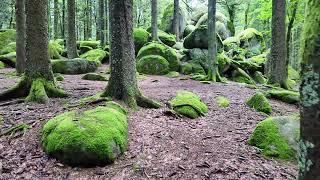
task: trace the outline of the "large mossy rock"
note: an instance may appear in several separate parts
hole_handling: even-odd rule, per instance
[[[50,60],[51,59],[60,59],[61,57],[61,55],[64,49],[64,46],[60,44],[59,43],[59,42],[52,40],[48,42],[50,43],[48,45],[49,51]]]
[[[178,112],[177,113],[190,118],[194,119],[200,116],[201,116],[205,115],[208,111],[208,108],[206,104],[202,102],[201,98],[198,95],[191,92],[185,91],[179,91],[176,96],[176,97],[171,100],[170,103],[170,104],[174,111]]]
[[[169,66],[169,62],[164,58],[162,56],[156,55],[148,55],[143,57],[137,61],[137,68],[138,72],[146,74],[155,75],[163,75],[167,74],[170,70]]]
[[[246,57],[250,58],[251,57],[262,54],[266,49],[266,46],[262,33],[253,28],[249,28],[239,33],[237,36],[239,38],[240,42],[240,47],[244,49],[246,49],[247,53],[246,52]]]
[[[300,99],[300,95],[299,92],[292,91],[288,90],[283,90],[273,89],[275,90],[270,90],[266,92],[266,97],[279,100],[290,104],[298,104]]]
[[[4,63],[6,66],[10,67],[15,68],[16,62],[16,52],[12,52],[4,55],[0,55],[0,62]]]
[[[106,107],[100,107],[82,112],[78,111],[67,112],[57,116],[46,123],[43,128],[42,133],[42,146],[44,150],[48,155],[56,158],[67,165],[74,166],[85,166],[83,167],[102,166],[108,164],[113,163],[117,157],[121,156],[126,150],[128,143],[128,127],[126,114],[118,109],[111,106]]]
[[[12,42],[15,42],[16,40],[16,31],[12,29],[6,29],[4,30],[0,30],[0,50],[6,47],[6,45],[7,45]]]
[[[161,42],[162,42],[166,45],[171,47],[175,45],[176,43],[176,36],[172,34],[167,33],[161,30],[158,30],[158,36]]]
[[[266,156],[270,157],[274,157],[280,159],[293,161],[296,160],[296,156],[298,148],[298,144],[300,137],[300,121],[298,116],[281,116],[279,117],[271,117],[264,120],[259,123],[256,127],[253,133],[248,142],[249,144],[258,148],[262,150],[262,153]]]
[[[109,62],[109,53],[100,49],[95,49],[91,50],[81,55],[80,54],[80,58],[82,58],[86,59],[90,61],[97,61],[102,63],[106,63]]]
[[[159,28],[164,31],[168,33],[174,34],[173,23],[174,8],[174,4],[172,3],[171,3],[166,7],[165,7]],[[182,37],[184,30],[187,25],[187,14],[188,14],[186,10],[183,6],[180,6],[179,11],[179,21],[178,19],[179,25],[179,32],[180,32],[179,36]]]
[[[138,54],[137,57],[138,63],[139,61],[139,60],[146,56],[150,55],[154,55],[163,57],[169,64],[169,70],[172,71],[178,71],[179,67],[179,62],[176,51],[172,48],[163,44],[155,43],[154,42],[146,45],[142,48],[141,49]],[[154,57],[153,59],[155,59]]]
[[[268,100],[263,93],[259,92],[257,92],[251,97],[250,97],[246,103],[249,107],[253,108],[258,111],[261,112],[263,112],[267,114],[271,114],[272,110],[272,108]]]
[[[101,41],[77,41],[76,44],[77,42],[77,46],[78,50],[81,46],[88,46],[94,49],[98,49],[99,48],[101,43],[99,42]]]
[[[108,78],[107,77],[100,74],[94,73],[89,73],[85,74],[82,78],[83,80],[98,81],[108,81]]]
[[[133,32],[134,40],[135,49],[136,55],[142,47],[148,42],[150,34],[149,33],[149,32],[142,28],[134,28]]]
[[[71,75],[76,74],[83,74],[91,72],[93,72],[102,64],[98,61],[91,61],[84,59],[78,58],[74,58],[76,59],[64,60],[52,60],[51,62],[52,64],[52,68],[54,73],[69,74]]]
[[[188,49],[199,48],[204,49],[208,49],[208,38],[207,27],[208,26],[204,25],[197,28],[185,38],[184,43],[184,47]],[[223,45],[221,37],[216,33],[211,36],[216,36],[217,42],[217,47],[218,51],[224,50],[223,49]]]

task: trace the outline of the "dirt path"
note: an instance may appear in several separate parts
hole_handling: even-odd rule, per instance
[[[0,161],[3,167],[0,179],[130,179],[253,179],[294,179],[297,174],[297,167],[293,164],[267,159],[261,156],[256,149],[246,144],[251,132],[257,123],[267,117],[245,106],[245,101],[255,91],[235,83],[203,85],[198,81],[173,79],[157,76],[150,76],[139,83],[144,94],[165,103],[173,97],[177,90],[189,90],[199,94],[208,105],[209,111],[206,116],[193,120],[185,118],[176,118],[164,115],[166,107],[156,110],[148,109],[141,109],[137,112],[129,113],[129,147],[124,157],[118,160],[113,165],[88,169],[67,167],[48,157],[42,151],[40,145],[40,129],[47,120],[64,111],[68,111],[67,104],[75,101],[80,98],[102,91],[105,86],[105,82],[82,81],[80,75],[75,76],[65,76],[65,80],[61,84],[72,96],[67,99],[53,99],[48,105],[28,104],[24,103],[0,107],[0,113],[3,117],[2,130],[22,122],[32,125],[32,129],[28,130],[24,136],[18,134],[14,137],[0,137]],[[271,100],[274,110],[274,115],[290,114],[298,111],[297,107]],[[0,92],[16,83],[17,78],[7,76],[3,74],[11,70],[0,70]],[[225,109],[218,108],[214,101],[214,97],[221,95],[228,97],[231,101],[230,107]]]

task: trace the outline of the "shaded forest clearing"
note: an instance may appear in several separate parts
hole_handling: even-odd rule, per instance
[[[104,89],[106,82],[81,80],[82,75],[64,75],[65,80],[59,84],[72,96],[65,99],[53,99],[46,106],[32,103],[22,103],[0,107],[0,112],[3,116],[3,120],[1,130],[24,122],[32,127],[23,134],[18,131],[13,137],[5,136],[0,138],[1,145],[0,149],[4,169],[3,174],[4,179],[30,178],[35,179],[51,178],[60,179],[66,178],[71,179],[79,178],[86,179],[106,179],[110,178],[119,179],[148,179],[161,178],[186,179],[291,179],[297,176],[297,168],[295,164],[266,158],[255,148],[246,144],[257,123],[266,118],[265,114],[257,112],[245,104],[246,100],[256,91],[244,85],[232,82],[225,84],[221,83],[213,84],[203,84],[198,81],[190,80],[181,80],[184,76],[173,78],[158,76],[148,76],[139,80],[139,86],[145,95],[153,97],[164,104],[174,97],[178,90],[187,90],[197,93],[208,106],[209,110],[207,115],[194,120],[188,118],[172,116],[165,112],[169,109],[165,107],[158,109],[140,109],[129,114],[129,146],[124,156],[117,160],[114,164],[103,167],[89,168],[72,168],[64,165],[44,154],[39,143],[41,138],[40,131],[46,121],[63,112],[79,108],[89,109],[104,102],[83,107],[72,107],[79,99],[96,94]],[[275,100],[271,100],[274,116],[290,115],[298,111],[298,107]],[[11,69],[2,69],[0,75],[1,81],[5,84],[0,88],[1,92],[18,81],[17,77],[10,76]],[[219,108],[214,98],[218,96],[226,96],[230,101],[230,107]],[[98,72],[105,71],[106,66],[99,68]]]

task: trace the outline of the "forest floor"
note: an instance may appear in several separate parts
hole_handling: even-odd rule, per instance
[[[44,123],[51,118],[71,109],[67,107],[81,98],[92,95],[102,91],[106,85],[106,82],[100,82],[81,80],[81,75],[65,75],[65,80],[59,84],[72,95],[65,99],[52,99],[47,105],[28,103],[22,103],[4,106],[0,107],[0,113],[3,117],[3,121],[0,125],[0,132],[17,124],[24,123],[33,126],[25,134],[19,133],[13,136],[1,136],[0,141],[0,166],[2,162],[2,175],[0,169],[0,179],[132,179],[219,179],[223,180],[232,179],[295,179],[298,173],[297,166],[293,163],[277,161],[263,157],[256,148],[247,145],[247,141],[257,123],[268,116],[257,112],[246,106],[244,101],[256,91],[243,85],[231,82],[227,84],[218,83],[210,84],[203,84],[197,81],[159,76],[149,76],[138,83],[144,94],[158,100],[164,104],[174,97],[178,90],[188,90],[199,94],[210,109],[207,115],[194,120],[166,115],[166,107],[158,109],[140,109],[129,114],[129,147],[124,156],[117,160],[114,164],[103,167],[89,168],[70,168],[45,155],[41,148],[41,129]],[[274,110],[273,115],[285,115],[298,112],[298,107],[277,101],[270,100]],[[18,78],[7,74],[12,74],[13,69],[2,69],[0,73],[0,92],[8,88],[18,82]],[[230,107],[224,109],[217,106],[213,97],[222,95],[231,100]],[[84,108],[92,108],[88,106]]]

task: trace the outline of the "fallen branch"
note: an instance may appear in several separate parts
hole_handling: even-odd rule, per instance
[[[21,131],[23,131],[23,134],[25,134],[27,130],[31,128],[30,126],[24,123],[17,125],[10,128],[6,130],[4,130],[1,134],[0,132],[0,137],[5,136],[10,134],[10,136],[12,136],[18,132]]]

